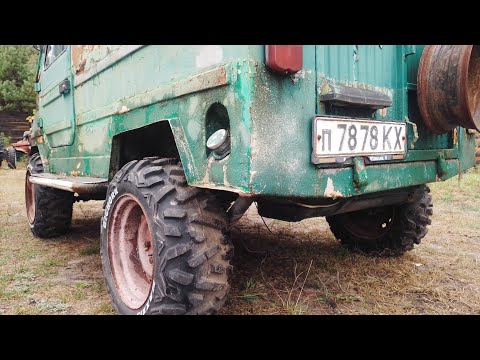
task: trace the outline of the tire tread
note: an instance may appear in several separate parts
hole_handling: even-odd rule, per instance
[[[124,166],[114,177],[109,187],[107,197],[120,181],[128,181],[135,185],[138,197],[151,198],[148,210],[152,212],[155,239],[157,246],[155,261],[162,274],[154,274],[156,287],[160,289],[147,312],[149,314],[212,314],[217,312],[224,303],[229,286],[227,273],[217,269],[228,269],[230,265],[226,255],[232,248],[230,241],[225,241],[226,215],[220,206],[210,199],[211,205],[207,211],[200,205],[213,196],[206,190],[192,187],[187,184],[182,166],[176,159],[165,159],[150,157],[137,161],[133,161]],[[119,310],[116,301],[114,292],[107,286],[115,307]],[[104,266],[108,261],[102,246],[102,259]],[[216,271],[211,271],[214,263]],[[104,268],[105,276],[109,275]]]

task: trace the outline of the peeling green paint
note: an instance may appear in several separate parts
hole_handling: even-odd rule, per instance
[[[76,49],[67,48],[73,59],[64,70],[40,70],[40,79],[44,96],[32,130],[39,131],[43,138],[36,138],[47,171],[59,174],[108,178],[113,137],[117,135],[163,121],[170,124],[189,185],[270,196],[303,197],[344,197],[437,181],[439,152],[442,154],[442,180],[474,165],[474,136],[468,135],[464,129],[458,128],[455,143],[452,134],[434,135],[425,130],[416,108],[414,77],[422,47],[416,46],[414,55],[406,56],[410,48],[392,45],[326,46],[304,45],[303,50],[303,69],[290,77],[274,73],[264,65],[264,51],[262,46],[141,46],[126,52],[126,56],[107,62],[109,56],[118,56],[123,46],[108,48],[97,47],[74,60]],[[403,160],[365,164],[356,176],[351,165],[337,166],[314,165],[311,161],[312,141],[312,120],[315,114],[332,114],[348,116],[365,116],[365,112],[348,109],[333,110],[319,100],[319,95],[328,88],[330,82],[379,91],[392,97],[392,108],[372,112],[368,117],[379,120],[403,121],[407,118],[418,126],[419,139]],[[207,152],[205,119],[208,109],[215,103],[224,104],[230,120],[231,153],[219,161]],[[71,101],[55,94],[57,86],[66,76],[72,79]],[[68,117],[51,120],[54,102],[67,109],[73,120]],[[413,131],[408,130],[408,144],[413,140]],[[90,71],[88,80],[80,81],[86,72]],[[95,73],[95,67],[102,62],[103,68]],[[354,57],[354,49],[358,50],[358,61]],[[39,130],[40,119],[45,126]]]

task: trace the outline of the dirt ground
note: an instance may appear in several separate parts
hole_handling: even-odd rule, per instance
[[[431,184],[434,201],[433,225],[422,244],[403,257],[382,259],[349,252],[340,246],[331,233],[324,219],[311,219],[296,223],[265,219],[265,225],[253,206],[236,227],[232,235],[235,246],[234,272],[231,281],[232,289],[221,314],[480,314],[480,234],[480,170],[474,170],[446,182]],[[73,229],[69,235],[51,240],[41,240],[32,236],[26,219],[23,190],[24,170],[7,170],[5,163],[0,170],[0,314],[110,314],[114,312],[105,288],[99,254],[99,222],[102,212],[102,202],[78,203],[74,204]]]

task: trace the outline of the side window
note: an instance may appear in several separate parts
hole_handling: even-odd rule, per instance
[[[48,68],[55,60],[66,48],[66,45],[47,45],[45,60],[44,69]]]

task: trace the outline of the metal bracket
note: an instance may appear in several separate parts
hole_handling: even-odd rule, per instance
[[[230,207],[227,212],[227,217],[229,221],[228,228],[232,228],[234,224],[236,224],[245,213],[253,202],[254,200],[254,196],[246,194],[244,195],[240,195],[236,200]]]
[[[437,160],[437,174],[440,179],[444,180],[445,175],[447,175],[447,163],[446,161],[444,152],[440,152],[438,157]]]
[[[410,144],[409,149],[412,150],[414,149],[415,145],[415,144],[419,138],[417,126],[416,124],[410,121],[408,117],[405,117],[405,121],[406,123],[411,125],[412,127],[414,137],[413,138],[411,143]]]
[[[363,157],[354,157],[353,160],[353,181],[354,187],[358,189],[363,187],[367,185],[368,183],[367,171],[366,170],[364,159]]]

